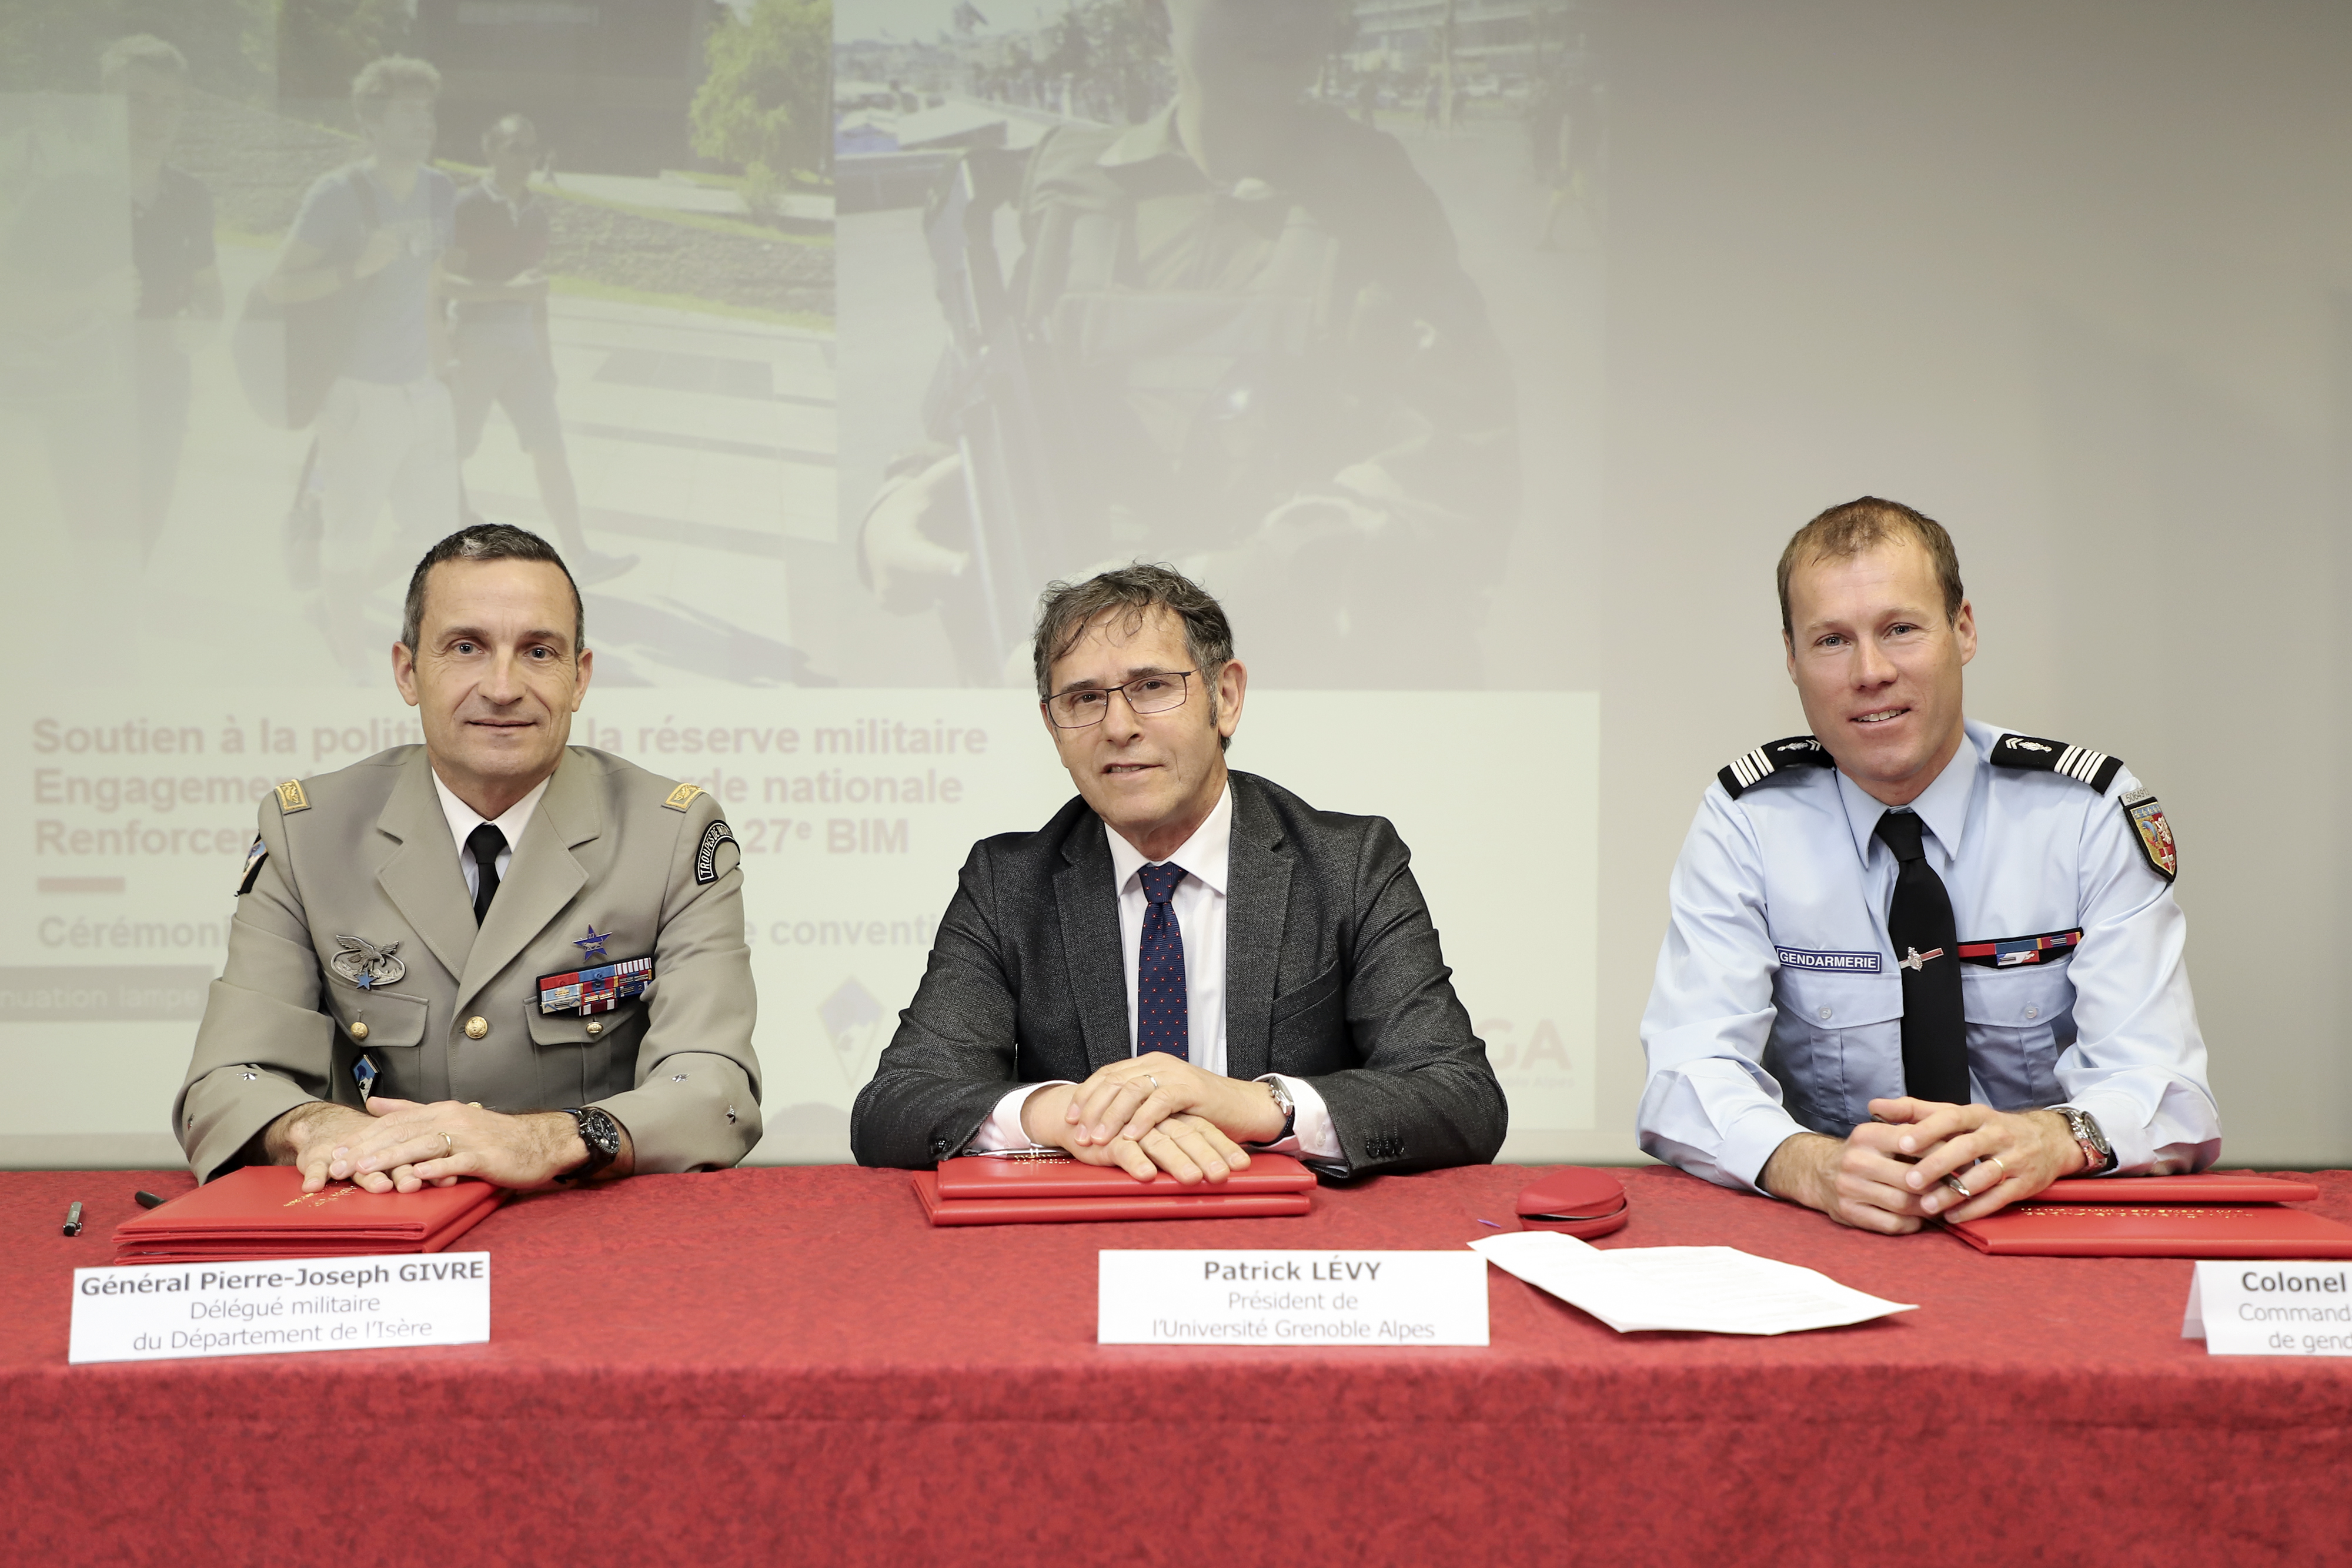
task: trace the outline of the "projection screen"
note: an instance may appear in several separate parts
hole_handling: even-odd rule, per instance
[[[1038,714],[1026,640],[1040,589],[1133,559],[1174,562],[1225,601],[1253,685],[1231,761],[1326,807],[1395,821],[1511,1104],[1510,1159],[1631,1159],[1641,1012],[1679,838],[1717,766],[1803,723],[1783,673],[1770,570],[1787,534],[1822,507],[1874,491],[1917,505],[1953,528],[1984,633],[1970,712],[2128,757],[2180,831],[2193,970],[2233,1160],[2340,1160],[2339,850],[2295,814],[2329,777],[2340,715],[2348,243],[2342,16],[2288,5],[1632,5],[1584,0],[11,0],[0,8],[0,457],[13,580],[0,732],[18,811],[0,841],[0,1165],[175,1165],[167,1115],[225,940],[257,810],[275,788],[421,738],[389,674],[404,587],[445,506],[315,462],[318,420],[394,418],[334,402],[291,423],[264,366],[299,332],[256,301],[320,186],[363,155],[349,91],[380,55],[429,61],[440,82],[433,161],[463,191],[527,119],[546,288],[498,320],[454,308],[450,329],[544,355],[554,408],[477,395],[452,434],[464,514],[544,531],[578,566],[596,674],[573,738],[712,792],[741,841],[770,1162],[846,1159],[848,1107],[887,1041],[973,841],[1044,823],[1072,793]],[[1220,129],[1196,161],[1185,106],[1284,72],[1310,113]],[[396,266],[429,266],[432,213],[384,220]],[[1144,195],[1129,216],[1095,204],[1111,171]]]

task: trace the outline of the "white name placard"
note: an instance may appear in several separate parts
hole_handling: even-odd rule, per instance
[[[1338,1251],[1104,1250],[1098,1254],[1098,1343],[1312,1346],[1488,1345],[1486,1264],[1465,1249],[1458,1251]]]
[[[2340,1260],[2315,1261],[2198,1261],[2189,1294],[2182,1337],[2205,1339],[2210,1354],[2307,1356],[2352,1354],[2352,1264]]]
[[[76,1270],[74,1277],[68,1362],[76,1364],[485,1343],[489,1339],[490,1256],[485,1251],[231,1263],[138,1265]]]

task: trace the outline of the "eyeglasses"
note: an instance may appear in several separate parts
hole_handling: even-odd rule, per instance
[[[1087,727],[1101,723],[1109,710],[1111,695],[1122,694],[1134,715],[1144,716],[1172,710],[1185,703],[1189,691],[1189,676],[1197,671],[1144,674],[1118,686],[1076,690],[1056,695],[1045,704],[1055,726],[1064,728]]]

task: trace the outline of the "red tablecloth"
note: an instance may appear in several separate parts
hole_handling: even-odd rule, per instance
[[[1487,1350],[1097,1347],[1094,1253],[1104,1247],[1452,1248],[1487,1231],[1529,1172],[1490,1166],[1319,1191],[1314,1215],[1288,1220],[929,1229],[901,1173],[828,1167],[653,1177],[514,1202],[467,1239],[493,1255],[493,1340],[488,1345],[68,1367],[68,1270],[102,1262],[136,1186],[179,1192],[184,1175],[25,1173],[0,1176],[0,1527],[16,1561],[456,1564],[520,1563],[1772,1563],[2342,1562],[2352,1515],[2352,1361],[2214,1358],[2179,1334],[2191,1265],[2179,1260],[1986,1259],[1944,1234],[1880,1239],[1663,1169],[1629,1171],[1633,1221],[1603,1246],[1730,1243],[1922,1308],[1874,1324],[1772,1339],[1618,1333],[1494,1270]],[[2326,1173],[2321,1211],[2352,1220],[2352,1173]],[[71,1199],[86,1202],[87,1234],[58,1235]]]

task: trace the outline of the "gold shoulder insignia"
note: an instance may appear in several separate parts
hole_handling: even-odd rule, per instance
[[[664,802],[665,807],[683,812],[688,809],[693,800],[703,791],[700,786],[690,783],[679,783]]]
[[[275,787],[283,815],[310,809],[299,780],[289,779]]]

